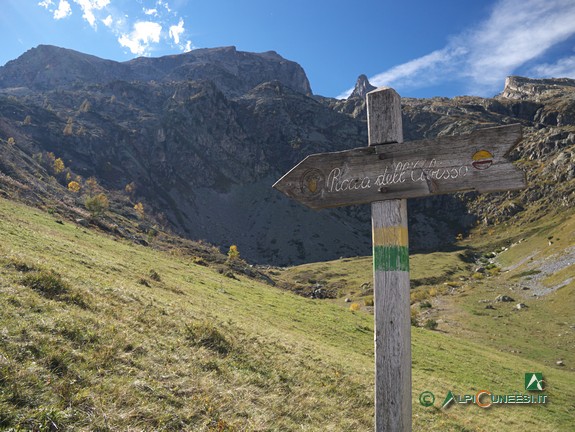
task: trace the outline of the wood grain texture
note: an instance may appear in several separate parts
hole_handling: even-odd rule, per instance
[[[387,199],[410,198],[465,191],[492,192],[522,189],[526,187],[526,174],[512,164],[507,155],[521,139],[521,128],[518,124],[478,130],[469,134],[403,143],[395,143],[383,145],[372,145],[372,139],[376,142],[401,140],[401,134],[390,132],[395,123],[391,123],[383,130],[369,127],[370,146],[346,151],[311,155],[306,158],[279,180],[274,187],[294,199],[312,208],[323,208],[366,203]],[[372,107],[368,107],[368,111],[379,119],[389,117],[380,114]],[[387,94],[384,100],[394,100]]]
[[[392,88],[379,88],[367,94],[368,140],[370,146],[391,143],[403,143],[403,135],[401,109],[401,99],[398,93]]]
[[[375,271],[374,276],[374,286],[377,287],[374,292],[375,318],[375,363],[376,373],[375,396],[375,432],[408,432],[412,430],[412,398],[410,318],[409,312],[410,300],[409,271]]]
[[[408,270],[407,229],[407,203],[405,199],[372,202],[372,226],[374,250],[374,302],[375,382],[375,432],[400,432],[411,431],[412,424],[411,379],[411,347],[409,271],[389,271],[393,268]],[[367,94],[369,146],[373,148],[377,144],[403,141],[400,96],[392,89],[378,89]],[[398,251],[406,253],[391,254],[384,251]],[[381,149],[385,151],[389,145],[380,145]],[[403,235],[394,235],[397,231]],[[397,146],[401,144],[389,144]]]

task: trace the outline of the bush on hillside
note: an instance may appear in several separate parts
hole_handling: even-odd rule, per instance
[[[199,321],[193,322],[189,325],[186,326],[186,338],[194,345],[203,347],[222,355],[226,355],[230,352],[232,347],[230,342],[225,337],[217,328],[214,324],[205,320],[203,321]]]

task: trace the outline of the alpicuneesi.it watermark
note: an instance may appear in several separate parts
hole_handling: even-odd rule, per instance
[[[481,390],[474,394],[455,395],[451,390],[447,394],[440,407],[445,409],[451,406],[461,404],[465,405],[474,404],[482,408],[488,408],[494,405],[539,404],[546,404],[549,400],[547,395],[542,393],[545,389],[543,377],[542,373],[536,372],[525,373],[525,391],[534,393],[522,393],[517,391],[512,394],[500,394],[487,390]],[[435,404],[435,395],[431,392],[425,391],[420,394],[419,399],[422,406],[429,407]]]

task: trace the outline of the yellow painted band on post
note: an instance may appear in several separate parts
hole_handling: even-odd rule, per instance
[[[373,245],[376,246],[408,246],[408,228],[405,226],[395,226],[391,227],[381,227],[373,228]]]

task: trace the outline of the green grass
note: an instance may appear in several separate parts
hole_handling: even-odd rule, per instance
[[[151,249],[66,223],[57,223],[55,218],[38,210],[0,199],[0,405],[0,429],[43,430],[66,430],[321,431],[373,431],[373,317],[367,313],[350,311],[335,302],[307,299],[236,274],[234,279],[183,254]],[[437,332],[413,327],[413,384],[414,430],[447,431],[520,430],[563,431],[572,427],[574,376],[570,366],[561,370],[534,356],[524,357],[503,351],[476,338],[443,332],[441,322]],[[450,390],[463,393],[485,388],[500,392],[522,391],[524,372],[543,371],[552,403],[544,407],[507,407],[485,410],[475,407],[455,407],[444,411],[420,406],[417,399],[421,391],[433,391],[439,400]],[[451,278],[463,269],[456,255],[438,255],[433,266],[429,257],[422,257],[421,265],[430,264],[421,277]],[[325,273],[338,273],[355,286],[366,279],[353,269],[353,259],[332,271],[326,263]],[[455,268],[438,268],[442,261],[454,262]]]
[[[325,262],[312,263],[284,269],[276,276],[283,282],[284,286],[295,291],[306,291],[302,288],[312,286],[318,283],[331,292],[335,293],[336,297],[352,297],[363,298],[372,296],[372,275],[373,261],[371,257],[354,257]],[[459,275],[466,274],[468,265],[464,262],[465,258],[463,252],[438,252],[431,254],[414,254],[410,256],[410,275],[412,287],[425,286],[444,283],[448,281],[456,280]]]

